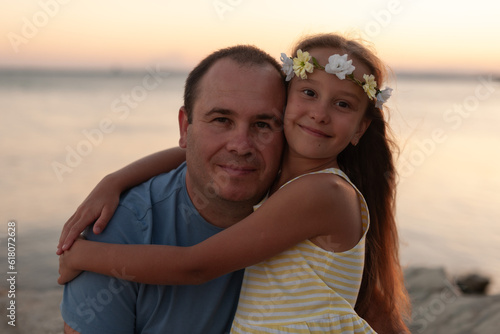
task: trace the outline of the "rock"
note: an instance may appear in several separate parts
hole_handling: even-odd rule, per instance
[[[438,334],[467,334],[471,333],[490,334],[496,334],[500,332],[500,295],[494,295],[464,294],[447,276],[444,268],[423,268],[417,267],[405,270],[405,284],[409,293],[412,305],[412,318],[409,326],[411,333]]]
[[[470,274],[457,278],[456,283],[462,292],[468,294],[485,294],[488,286],[490,282],[489,278],[476,274]]]

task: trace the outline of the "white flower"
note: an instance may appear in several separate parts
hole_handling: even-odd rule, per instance
[[[370,100],[374,100],[372,99],[375,98],[377,84],[373,75],[368,75],[364,74],[362,78],[366,81],[365,82],[362,87],[367,94]]]
[[[382,106],[391,96],[393,89],[391,88],[386,88],[378,93],[376,96],[377,101],[376,102],[375,107],[378,108],[382,107]]]
[[[286,81],[290,81],[293,77],[294,76],[293,65],[293,60],[284,53],[281,53],[281,55],[280,59],[282,62],[282,71],[285,73],[286,77]]]
[[[334,74],[340,79],[344,81],[346,74],[348,75],[352,74],[355,68],[352,64],[352,60],[347,60],[348,55],[344,53],[343,57],[338,54],[334,54],[328,58],[329,63],[325,66],[325,70],[327,73]]]
[[[300,77],[302,79],[307,79],[307,76],[305,72],[307,72],[312,73],[314,68],[313,64],[311,62],[310,64],[311,57],[309,53],[308,52],[304,52],[303,53],[301,49],[297,50],[297,55],[298,56],[293,59],[293,69],[296,75]]]

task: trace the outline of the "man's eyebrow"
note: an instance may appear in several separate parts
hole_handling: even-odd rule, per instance
[[[210,110],[203,115],[206,117],[210,117],[210,116],[215,114],[222,115],[230,115],[234,114],[234,111],[229,109],[215,107]],[[255,115],[254,118],[258,120],[271,120],[281,124],[282,121],[281,118],[276,117],[272,112],[268,112],[270,113],[260,113]]]
[[[274,114],[260,113],[262,114],[258,114],[254,117],[257,119],[264,120],[274,120],[279,121],[279,120]]]
[[[270,113],[262,113],[255,115],[255,120],[258,121],[268,121],[272,122],[274,126],[278,126],[278,127],[282,126],[283,122],[282,123],[282,118],[278,118],[273,112],[268,112]]]
[[[233,111],[229,109],[219,108],[213,108],[204,114],[206,115],[204,116],[210,116],[214,114],[229,115],[230,115],[234,113]]]

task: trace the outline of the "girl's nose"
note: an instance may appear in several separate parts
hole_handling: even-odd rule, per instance
[[[328,109],[326,105],[322,104],[317,104],[310,112],[310,117],[316,121],[318,123],[327,123],[329,119]]]

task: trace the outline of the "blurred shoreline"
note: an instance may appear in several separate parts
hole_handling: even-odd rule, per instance
[[[177,76],[187,76],[191,69],[183,68],[179,69],[157,66],[159,65],[153,65],[142,67],[118,68],[100,68],[92,67],[86,68],[70,67],[66,68],[34,67],[0,67],[0,74],[5,75],[34,75],[81,76],[134,76],[148,74],[148,69],[153,68],[160,69],[166,73]],[[455,71],[436,71],[430,72],[415,70],[398,69],[391,72],[399,79],[444,80],[471,79],[475,79],[479,76],[490,77],[491,75],[493,81],[500,81],[500,72],[493,71],[465,71],[461,72]]]

